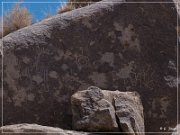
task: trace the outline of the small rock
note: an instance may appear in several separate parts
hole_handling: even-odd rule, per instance
[[[115,132],[113,131],[120,132],[131,132],[131,133],[127,135],[145,135],[142,133],[136,133],[139,132],[144,132],[144,119],[142,103],[141,104],[140,96],[135,92],[126,92],[114,91],[102,90],[99,88],[94,86],[90,86],[87,90],[81,91],[76,92],[71,98],[72,109],[73,119],[73,128],[77,130],[89,131],[94,132],[101,131],[105,132],[106,131]]]
[[[78,130],[91,131],[118,131],[118,126],[116,121],[115,112],[114,108],[111,103],[104,99],[104,94],[103,96],[102,90],[96,87],[89,87],[88,89],[84,91],[80,91],[74,94],[71,99],[73,116],[73,125],[74,129]]]
[[[122,93],[115,98],[114,101],[116,112],[116,114],[118,118],[119,124],[121,128],[124,132],[132,132],[127,135],[136,135],[133,133],[140,132],[145,132],[144,129],[144,120],[143,109],[142,104],[139,97],[137,93],[133,93],[129,92],[127,93]],[[144,133],[139,133],[139,135],[144,135]]]

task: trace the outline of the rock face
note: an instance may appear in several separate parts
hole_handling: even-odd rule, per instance
[[[58,15],[17,31],[3,38],[3,125],[18,123],[35,123],[43,125],[56,126],[63,128],[72,128],[72,116],[70,98],[75,92],[86,89],[90,86],[96,86],[102,89],[129,91],[137,91],[141,97],[144,109],[144,113],[146,132],[162,132],[159,127],[175,127],[177,124],[177,93],[177,54],[177,34],[176,30],[177,20],[177,12],[173,3],[130,3],[120,3],[122,0],[115,0],[119,3],[112,2],[108,4],[109,0],[105,0],[105,4],[101,2],[69,12]]]
[[[72,95],[71,99],[73,118],[73,126],[75,130],[90,131],[92,132],[97,131],[105,131],[128,132],[132,132],[128,134],[131,135],[144,135],[143,133],[139,134],[135,132],[144,132],[144,120],[143,109],[140,98],[139,97],[137,93],[131,92],[126,92],[112,91],[102,90],[96,87],[92,86],[87,89],[88,90],[80,91],[78,92],[73,95]]]
[[[15,125],[4,126],[0,128],[0,135],[15,135],[13,134],[20,135],[32,135],[33,132],[33,135],[91,135],[93,134],[80,132],[64,130],[63,129],[50,127],[37,125],[38,124],[17,124]],[[3,130],[3,134],[2,132]]]

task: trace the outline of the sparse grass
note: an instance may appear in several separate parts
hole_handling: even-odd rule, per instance
[[[102,1],[100,0],[69,0],[69,1],[66,5],[61,8],[60,9],[58,12],[58,13],[62,13],[66,12],[79,8],[89,5],[95,2]],[[77,3],[72,3],[75,2]],[[84,3],[79,3],[82,2]]]
[[[60,9],[58,12],[58,13],[62,13],[70,11],[74,9],[75,9],[77,8],[73,5],[74,4],[70,2],[68,3],[62,7]]]
[[[27,8],[21,6],[20,4],[16,4],[13,8],[13,9],[7,12],[5,16],[3,16],[3,30],[1,27],[1,31],[0,35],[1,39],[2,37],[8,35],[10,33],[27,26],[32,24],[32,16],[29,12]],[[2,23],[2,19],[1,22]],[[2,24],[1,25],[2,28]]]

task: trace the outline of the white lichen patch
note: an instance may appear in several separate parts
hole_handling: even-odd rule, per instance
[[[114,31],[110,31],[112,32],[108,32],[108,38],[109,36],[112,40],[112,42],[115,42],[116,38],[116,35]]]
[[[102,87],[106,87],[107,85],[107,79],[105,74],[103,73],[93,72],[93,74],[88,77],[93,81],[95,86]]]
[[[156,114],[157,106],[157,100],[156,99],[152,99],[152,100],[153,101],[148,103],[151,104],[151,107],[148,112],[148,116],[150,117],[157,118],[158,116],[157,112]]]
[[[43,78],[39,75],[34,75],[32,78],[32,80],[36,82],[38,84],[42,83],[43,82]]]
[[[26,57],[25,58],[24,56],[22,61],[26,64],[29,64],[30,62],[30,58]]]
[[[35,95],[33,93],[29,93],[27,96],[27,100],[30,101],[34,101]]]
[[[61,70],[62,68],[65,72],[68,68],[68,65],[67,64],[63,64],[61,67]]]
[[[161,106],[160,111],[161,109],[161,113],[160,118],[166,118],[166,113],[168,109],[169,104],[170,106],[169,99],[168,97],[163,97],[159,99],[161,100],[159,101]]]
[[[122,31],[123,29],[122,24],[121,26],[118,22],[114,22],[113,24],[116,31]]]
[[[175,63],[175,62],[170,60],[168,64],[168,68],[172,69],[173,70],[177,71],[177,69]]]
[[[91,41],[89,45],[92,46],[95,44],[95,41]]]
[[[72,57],[72,52],[69,50],[67,50],[64,55],[64,59],[68,59]]]
[[[114,65],[114,53],[110,52],[105,52],[107,53],[102,54],[100,61],[102,63],[107,63],[111,66],[113,67]]]
[[[120,60],[121,59],[123,59],[124,58],[122,53],[119,53]]]
[[[55,98],[59,97],[60,91],[61,90],[56,90],[53,94]]]
[[[78,76],[74,76],[69,74],[70,73],[66,73],[66,74],[62,76],[63,81],[61,82],[61,86],[59,87],[61,87],[65,84],[69,84],[67,85],[68,89],[69,89],[73,91],[74,89],[74,84],[81,83],[81,82]],[[63,82],[63,83],[62,84],[62,82]]]
[[[174,76],[168,75],[164,77],[165,80],[167,85],[172,88],[175,87],[177,87],[177,78]]]
[[[20,89],[15,91],[14,92],[13,97],[12,98],[15,106],[20,106],[18,107],[22,106],[22,103],[26,101],[27,95],[26,91],[22,89]]]
[[[52,78],[57,79],[58,77],[58,73],[55,71],[50,71],[49,73],[49,77]]]
[[[57,51],[58,55],[54,57],[56,61],[61,60],[63,58],[64,54],[65,53],[61,50],[59,50]]]
[[[155,98],[152,102],[152,110],[156,110],[156,101]]]
[[[89,18],[85,18],[82,20],[82,24],[88,28],[88,29],[92,29],[93,28],[91,23],[89,22]]]
[[[10,89],[15,90],[16,90],[16,85],[15,80],[19,78],[20,77],[19,73],[16,69],[17,64],[18,66],[17,57],[12,53],[8,53],[10,54],[6,54],[4,57],[4,66],[5,64],[4,69],[5,76],[4,77],[4,81],[7,82],[8,85]]]
[[[124,79],[126,79],[130,77],[130,74],[132,71],[134,63],[134,61],[132,61],[130,62],[121,69],[120,70],[117,74],[118,77]]]
[[[125,50],[135,50],[139,52],[141,51],[140,44],[140,40],[139,42],[138,35],[134,32],[134,28],[132,24],[129,24],[128,27],[124,28],[122,31],[122,36],[117,38],[119,39],[121,43],[124,47]]]

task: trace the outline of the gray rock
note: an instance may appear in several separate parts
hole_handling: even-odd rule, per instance
[[[65,130],[59,128],[55,128],[51,127],[43,126],[35,124],[15,124],[17,125],[12,125],[4,126],[0,128],[0,135],[15,135],[13,134],[20,135],[33,135],[31,134],[36,135],[90,135],[90,133],[79,132],[75,131]]]
[[[143,107],[140,98],[137,93],[127,92],[129,93],[125,92],[127,93],[122,93],[117,95],[114,99],[114,104],[116,112],[117,117],[120,124],[119,124],[121,128],[124,132],[132,132],[128,134],[130,135],[135,135],[136,132],[142,132],[137,135],[144,135],[145,130],[144,127],[144,122]]]
[[[112,91],[102,90],[98,88],[93,86],[94,87],[90,87],[86,90],[77,92],[73,95],[72,95],[71,99],[73,118],[73,125],[74,129],[79,130],[96,132],[94,131],[103,131],[132,132],[128,134],[130,135],[145,135],[143,134],[144,133],[140,134],[136,132],[144,132],[144,120],[143,109],[142,104],[140,98],[137,93],[133,92],[126,92]]]
[[[128,91],[135,90],[140,94],[144,108],[144,113],[146,132],[161,132],[159,127],[174,127],[177,123],[177,97],[177,88],[176,84],[177,68],[177,34],[176,30],[177,20],[177,12],[173,3],[150,4],[150,3],[133,4],[121,3],[104,3],[100,2],[95,4],[49,18],[10,34],[3,38],[3,113],[3,124],[6,125],[20,123],[33,123],[70,129],[72,128],[72,115],[70,97],[76,92],[85,89],[90,86],[94,85],[103,89]],[[176,67],[170,68],[169,63],[172,63]],[[148,0],[140,0],[143,2]],[[171,2],[173,0],[165,0]],[[135,2],[137,0],[130,0]],[[122,2],[120,0],[115,1]]]
[[[116,121],[115,112],[113,105],[111,103],[104,99],[104,96],[102,90],[98,88],[94,87],[90,87],[89,89],[85,91],[81,91],[74,94],[71,98],[72,109],[73,117],[73,128],[77,130],[94,131],[92,132],[99,131],[118,131],[118,126]]]

